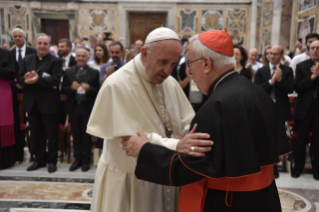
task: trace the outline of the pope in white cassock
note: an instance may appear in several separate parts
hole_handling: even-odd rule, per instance
[[[161,212],[165,211],[170,212],[177,211],[178,201],[178,188],[159,185],[137,179],[134,174],[137,159],[127,156],[122,149],[121,141],[130,136],[134,136],[138,130],[144,131],[151,142],[175,150],[195,156],[202,156],[208,149],[200,146],[210,146],[210,141],[201,139],[207,139],[209,135],[201,133],[188,133],[190,123],[194,115],[193,110],[180,86],[170,74],[178,60],[182,49],[178,35],[170,29],[161,27],[151,32],[147,37],[140,54],[107,79],[104,83],[98,95],[88,125],[87,132],[95,136],[104,138],[103,154],[101,155],[96,174],[91,211],[96,212]]]

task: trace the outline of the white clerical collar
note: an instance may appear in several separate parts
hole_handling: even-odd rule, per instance
[[[146,72],[145,67],[141,60],[141,53],[140,53],[135,57],[136,59],[136,61],[138,65],[142,68],[142,70]]]
[[[25,52],[26,50],[26,44],[25,44],[20,48],[21,50],[21,52]],[[17,46],[16,49],[17,53],[19,50],[19,48]]]

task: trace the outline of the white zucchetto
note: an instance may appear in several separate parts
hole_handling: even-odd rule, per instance
[[[159,27],[161,28],[158,28],[149,33],[145,41],[145,45],[146,44],[159,41],[166,40],[171,40],[171,39],[180,41],[179,36],[172,30],[168,28],[163,27]]]

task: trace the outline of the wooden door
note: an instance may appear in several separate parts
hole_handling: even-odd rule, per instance
[[[134,44],[136,40],[140,39],[144,41],[149,33],[153,30],[157,28],[162,26],[165,27],[166,25],[166,21],[167,13],[130,13],[129,16],[129,20],[130,40],[130,44]]]
[[[54,45],[58,45],[58,41],[63,38],[65,38],[69,39],[69,21],[67,20],[59,20],[45,19],[41,19],[41,26],[42,32],[48,34],[50,37],[51,35],[51,44]]]

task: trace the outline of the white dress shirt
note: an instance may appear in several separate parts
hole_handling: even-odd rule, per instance
[[[71,55],[71,53],[69,53],[69,55],[65,57],[62,58],[65,60],[65,67],[69,67],[69,63]]]
[[[22,59],[25,57],[26,49],[26,45],[25,43],[21,49],[21,53]],[[20,48],[16,47],[16,61],[18,61],[19,55],[19,49]]]

